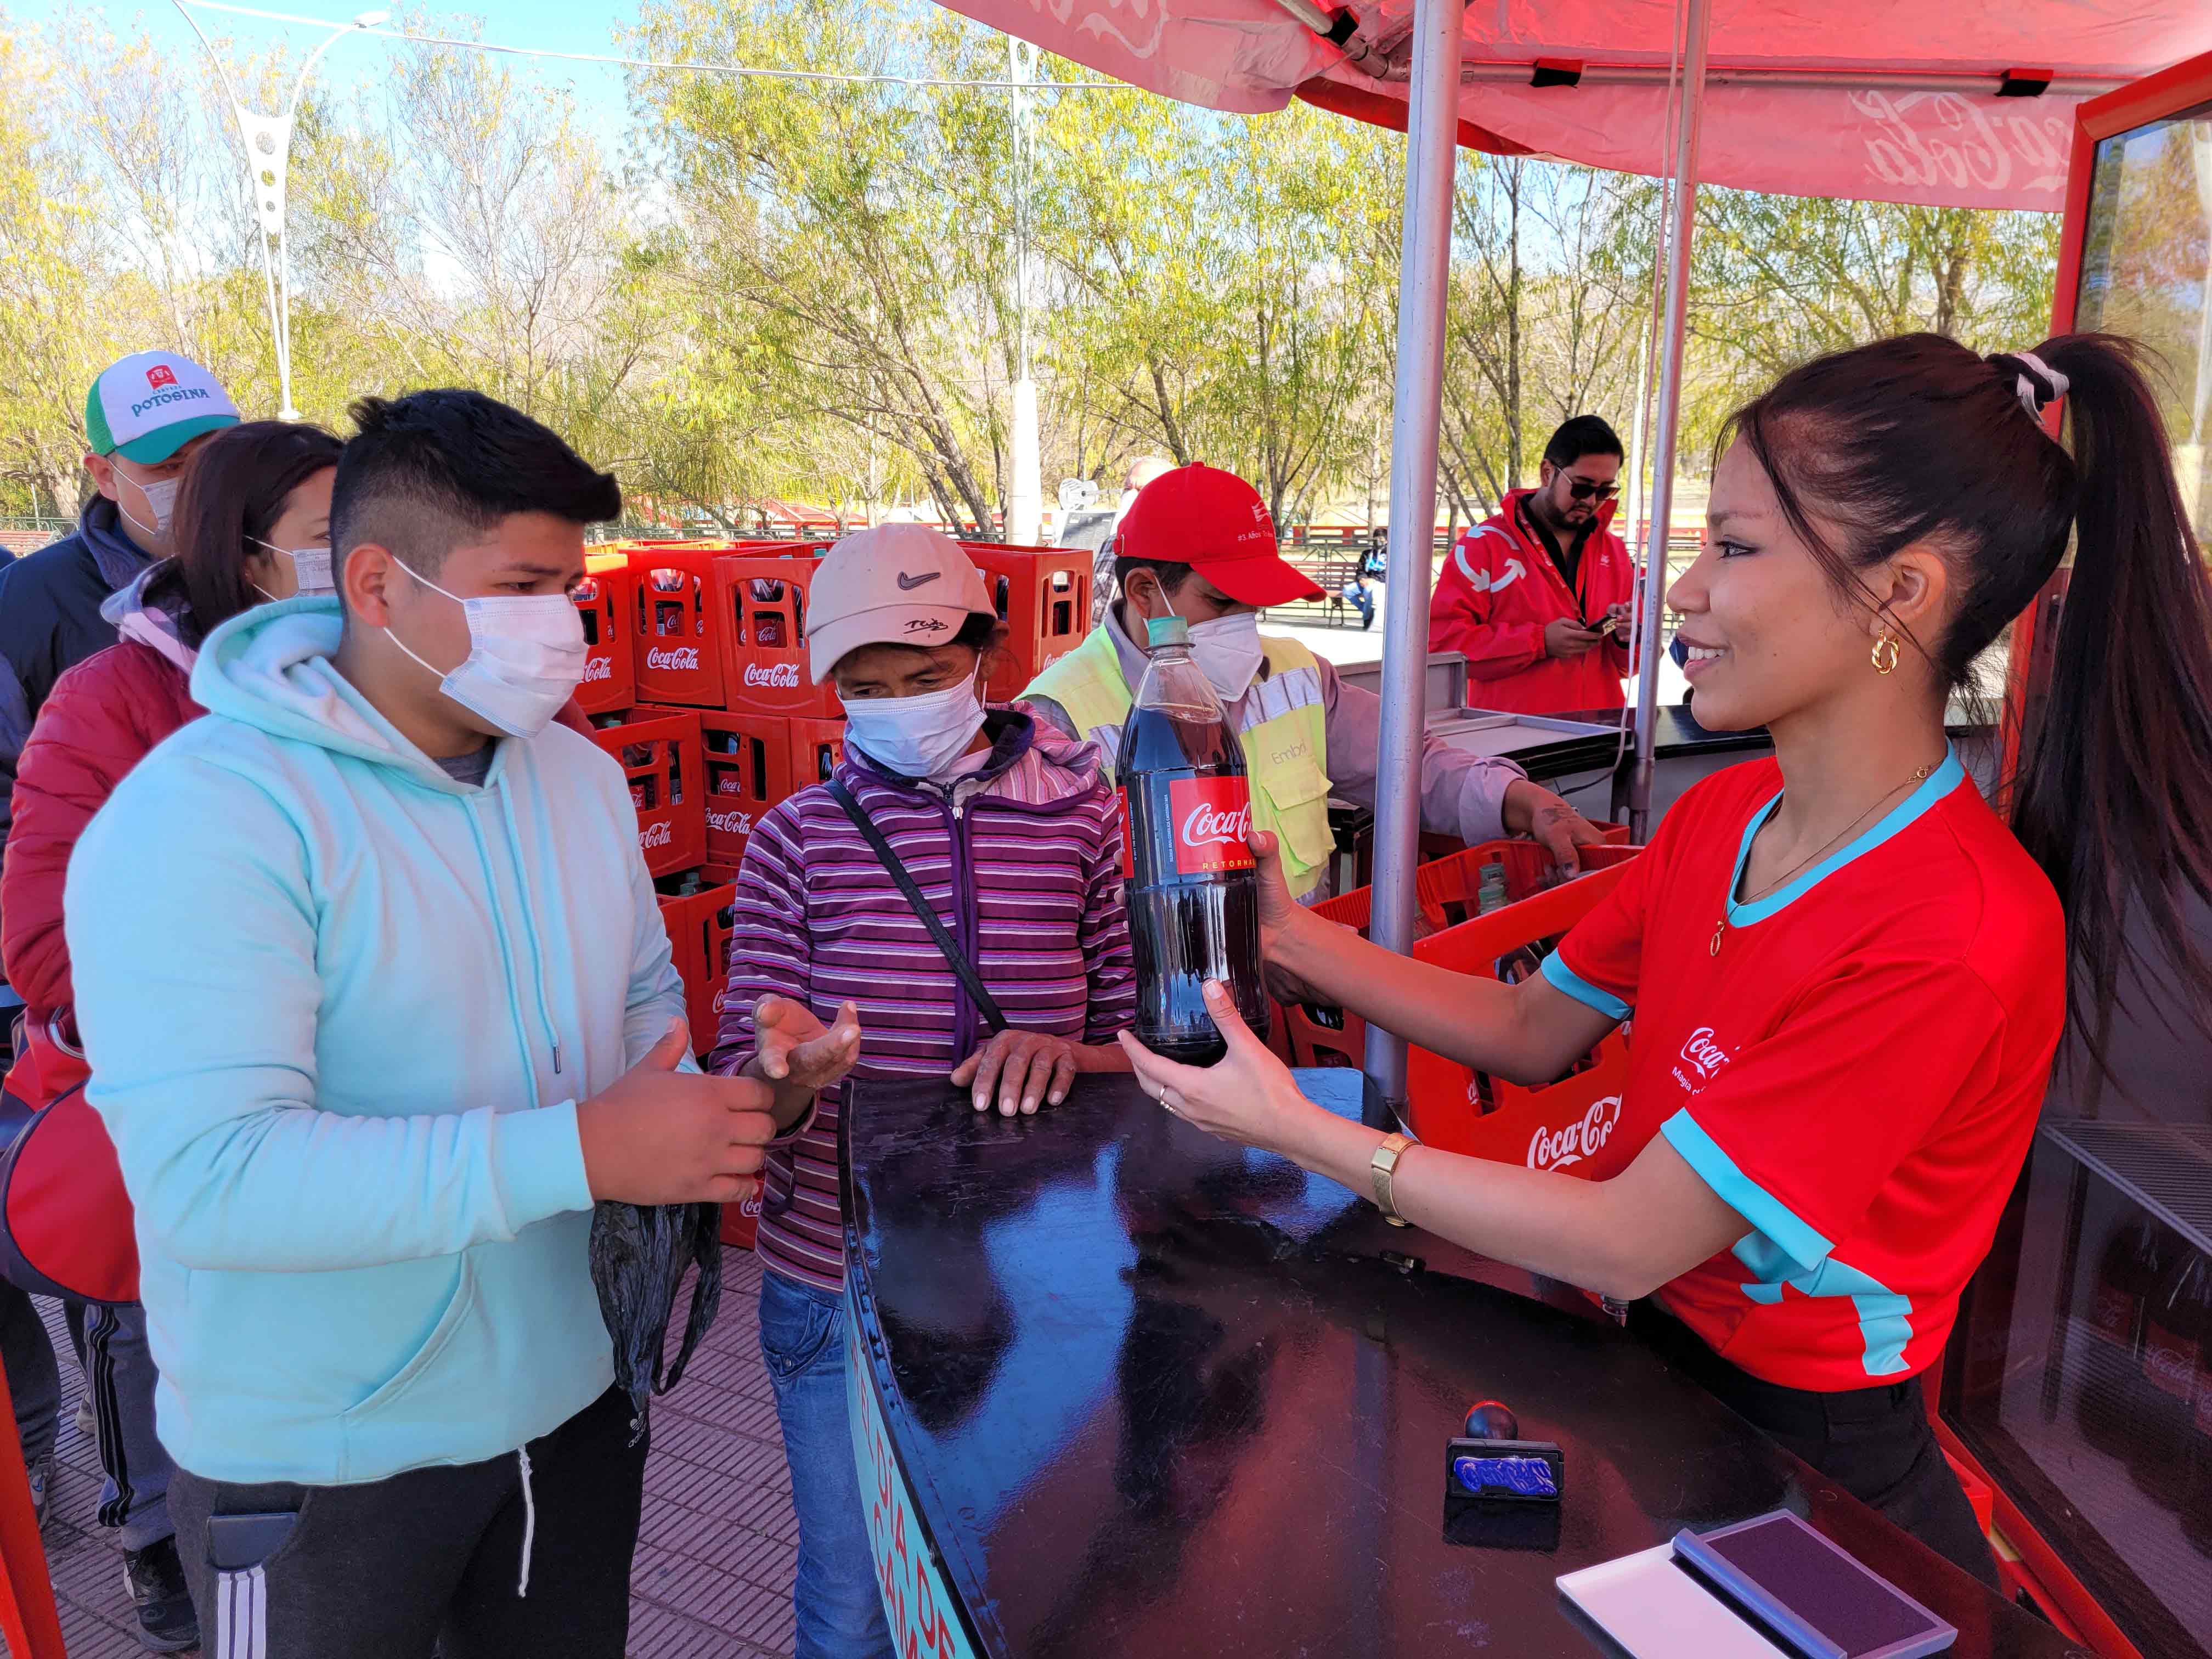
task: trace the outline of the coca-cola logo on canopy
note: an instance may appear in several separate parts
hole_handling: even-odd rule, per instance
[[[1188,875],[1253,868],[1255,861],[1247,842],[1251,827],[1251,807],[1248,781],[1240,775],[1176,779],[1170,783],[1170,815],[1176,831],[1175,855],[1176,873]]]
[[[647,667],[658,671],[696,671],[700,666],[700,654],[697,647],[685,647],[671,649],[655,647],[648,650],[646,659]]]

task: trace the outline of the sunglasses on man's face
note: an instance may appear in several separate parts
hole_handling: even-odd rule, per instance
[[[1579,501],[1595,498],[1601,502],[1612,499],[1618,492],[1618,484],[1613,483],[1601,483],[1577,475],[1565,474],[1572,498]]]

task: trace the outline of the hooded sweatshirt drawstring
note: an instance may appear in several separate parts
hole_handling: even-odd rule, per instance
[[[531,958],[531,968],[538,1015],[552,1054],[553,1070],[557,1076],[562,1070],[560,1042],[547,1000],[544,952],[533,918],[526,864],[512,805],[512,797],[502,782],[498,791],[502,823],[521,901],[520,908]]]
[[[521,1488],[526,1514],[525,1529],[521,1547],[520,1577],[516,1593],[519,1599],[527,1595],[534,1543],[535,1512],[532,1465],[526,1444],[518,1449]]]

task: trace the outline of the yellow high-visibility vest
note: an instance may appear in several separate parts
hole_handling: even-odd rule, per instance
[[[1306,647],[1289,639],[1262,637],[1267,672],[1255,681],[1242,706],[1244,724],[1239,734],[1248,763],[1255,827],[1278,836],[1285,878],[1293,894],[1302,898],[1322,880],[1334,843],[1327,812],[1330,785],[1326,769],[1326,714],[1318,660]],[[1047,667],[1024,695],[1048,697],[1065,710],[1081,736],[1099,746],[1110,779],[1121,730],[1133,701],[1112,633],[1101,625],[1074,651]]]

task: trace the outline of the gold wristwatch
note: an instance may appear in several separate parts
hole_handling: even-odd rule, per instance
[[[1414,1144],[1407,1135],[1395,1133],[1387,1135],[1376,1150],[1370,1161],[1371,1182],[1375,1203],[1387,1222],[1395,1226],[1404,1227],[1409,1224],[1395,1206],[1392,1185],[1394,1174],[1403,1152]]]

